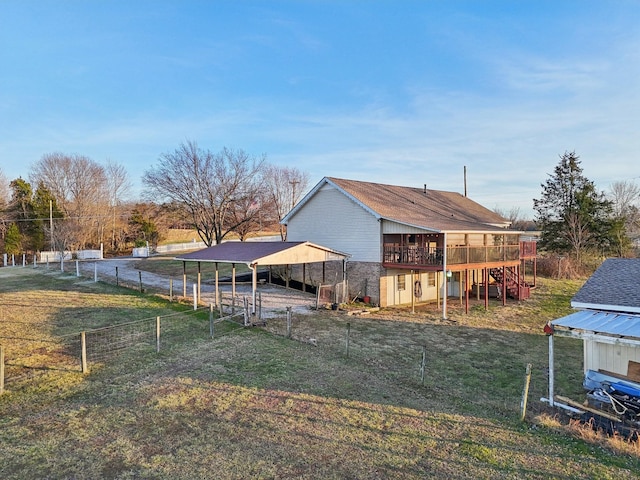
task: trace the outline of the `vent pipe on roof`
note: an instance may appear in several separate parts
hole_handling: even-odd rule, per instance
[[[467,197],[467,173],[466,166],[464,166],[464,196]]]
[[[427,185],[425,182],[424,186],[424,190],[423,192],[426,196],[427,190]]]

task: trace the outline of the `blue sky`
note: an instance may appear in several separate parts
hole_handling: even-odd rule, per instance
[[[30,166],[45,154],[55,152],[86,155],[99,162],[111,159],[126,166],[137,194],[143,172],[158,163],[158,156],[191,139],[205,149],[239,148],[281,166],[295,166],[310,174],[311,186],[328,176],[463,192],[466,165],[468,196],[490,208],[518,208],[531,218],[533,200],[565,151],[577,151],[585,174],[603,191],[613,182],[640,178],[640,1],[538,1],[188,1],[148,1],[0,0],[0,168],[8,179],[28,177]]]

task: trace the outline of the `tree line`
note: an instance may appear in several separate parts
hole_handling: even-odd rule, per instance
[[[19,178],[9,181],[0,171],[0,250],[8,254],[33,253],[45,250],[63,251],[103,247],[107,252],[116,253],[127,251],[133,246],[156,245],[171,228],[194,229],[207,246],[213,245],[231,237],[243,240],[260,231],[277,232],[284,241],[287,232],[278,222],[300,199],[308,187],[309,175],[296,168],[278,166],[268,163],[265,156],[255,157],[240,149],[236,150],[225,148],[218,152],[201,149],[194,141],[187,141],[173,151],[162,154],[155,165],[146,170],[142,179],[144,190],[140,199],[131,199],[131,182],[124,166],[112,161],[102,164],[84,156],[59,153],[46,154],[32,166],[27,179]]]
[[[7,253],[35,252],[47,249],[58,251],[105,246],[107,251],[118,253],[135,246],[156,245],[171,228],[194,229],[205,244],[211,246],[232,237],[244,240],[258,232],[277,232],[282,240],[286,239],[285,227],[278,222],[296,205],[308,188],[308,174],[296,168],[276,166],[268,163],[265,155],[253,156],[244,151],[225,148],[217,152],[201,148],[192,140],[179,145],[175,150],[164,153],[143,173],[142,182],[145,188],[141,199],[133,202],[129,197],[131,186],[125,167],[111,160],[101,164],[85,156],[56,153],[44,155],[31,169],[28,181],[19,177],[9,182],[0,174],[0,247]],[[554,170],[542,184],[540,197],[532,200],[536,217],[530,221],[520,218],[518,209],[499,213],[510,221],[515,230],[540,230],[539,251],[571,258],[578,266],[604,256],[634,256],[640,235],[640,188],[630,179],[615,182],[608,193],[599,190],[583,173],[579,156],[574,152],[564,152]]]
[[[598,189],[595,184],[584,175],[579,156],[573,151],[563,153],[553,172],[542,185],[541,197],[533,200],[536,214],[535,222],[541,233],[539,246],[545,251],[570,258],[579,269],[606,256],[624,257],[636,256],[637,243],[640,239],[640,189],[631,178],[612,183],[608,194]]]

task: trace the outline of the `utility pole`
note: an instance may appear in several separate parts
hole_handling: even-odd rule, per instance
[[[292,210],[295,205],[295,196],[296,184],[300,183],[299,180],[290,180],[292,181],[288,182],[292,184],[292,204],[291,209],[292,207]]]

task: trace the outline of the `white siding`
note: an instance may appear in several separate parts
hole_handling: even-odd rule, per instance
[[[382,234],[422,234],[427,233],[430,231],[423,228],[412,227],[399,223],[391,221],[385,220],[383,223]]]
[[[640,362],[640,347],[617,345],[584,340],[584,356],[585,362],[584,369],[597,371],[602,370],[611,372],[626,376],[628,372],[628,361]]]
[[[404,305],[411,304],[412,300],[412,294],[415,290],[415,281],[420,281],[421,285],[421,296],[415,298],[416,303],[428,301],[435,301],[442,296],[442,276],[441,272],[434,272],[436,286],[428,286],[428,274],[425,272],[414,272],[414,282],[411,281],[411,271],[407,270],[393,269],[387,269],[387,306],[398,305]],[[399,290],[398,285],[398,275],[404,276],[405,280],[405,290]],[[440,289],[440,294],[437,290]]]
[[[381,254],[380,243],[381,239],[380,225],[377,219],[359,205],[355,203],[329,185],[325,185],[311,197],[298,213],[291,218],[287,227],[287,241],[307,241],[352,255],[348,261],[381,262]]]

